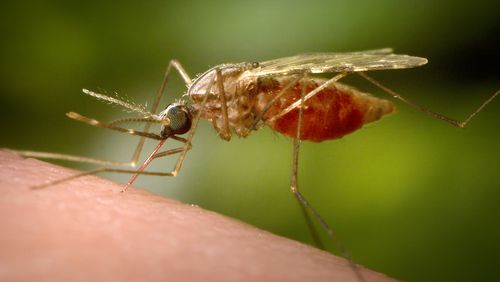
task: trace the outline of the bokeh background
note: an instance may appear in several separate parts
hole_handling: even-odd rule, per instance
[[[378,72],[371,74],[387,85],[430,108],[456,118],[464,117],[499,87],[500,1],[432,1],[146,1],[139,3],[88,1],[27,1],[0,3],[1,40],[0,49],[0,147],[75,154],[124,161],[130,159],[136,138],[70,121],[64,114],[71,110],[106,121],[129,114],[81,94],[82,88],[115,92],[138,103],[151,103],[169,59],[179,59],[192,77],[218,63],[265,60],[305,52],[348,51],[393,47],[397,52],[427,57],[431,63],[419,69]],[[304,142],[301,153],[299,183],[304,194],[334,228],[356,262],[404,281],[497,281],[500,264],[500,141],[499,120],[500,102],[498,98],[465,129],[459,130],[396,101],[398,112],[340,140],[316,144]],[[289,191],[292,141],[265,128],[245,139],[220,140],[207,121],[202,121],[180,176],[176,178],[141,177],[136,186],[233,217],[283,236],[311,243],[300,209]],[[164,103],[181,97],[185,89],[179,76],[173,75]],[[390,97],[360,79],[352,78],[344,80],[374,95]],[[153,165],[155,169],[171,170],[173,160],[162,160]],[[329,252],[336,250],[320,229]],[[128,176],[106,175],[118,181],[126,181]],[[87,165],[62,163],[80,169],[89,169]]]

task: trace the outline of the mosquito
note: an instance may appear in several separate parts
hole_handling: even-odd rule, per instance
[[[33,187],[42,188],[84,176],[105,172],[133,174],[121,192],[128,190],[139,175],[176,176],[180,171],[201,118],[209,120],[220,137],[228,142],[234,134],[239,137],[247,137],[253,131],[265,126],[293,139],[293,155],[291,169],[291,192],[299,202],[315,241],[320,245],[312,225],[311,216],[319,223],[347,261],[359,281],[365,281],[361,272],[337,239],[333,229],[312,206],[299,190],[297,185],[299,152],[301,141],[318,142],[337,139],[361,128],[364,124],[372,122],[394,111],[394,106],[390,101],[372,96],[337,81],[351,74],[359,75],[393,97],[431,116],[462,129],[478,113],[499,94],[498,90],[462,121],[450,118],[420,105],[391,90],[366,74],[367,71],[412,68],[424,65],[428,62],[426,58],[396,54],[390,48],[344,53],[311,53],[260,62],[225,64],[218,65],[192,79],[178,61],[171,60],[164,75],[162,83],[149,111],[144,108],[124,100],[84,89],[83,93],[103,101],[123,107],[137,114],[137,116],[118,119],[107,123],[72,112],[67,113],[67,117],[91,125],[141,137],[130,162],[116,162],[62,154],[27,151],[14,151],[21,156],[58,159],[104,165],[99,168]],[[156,113],[172,70],[176,70],[188,86],[182,100],[170,104],[163,110]],[[170,172],[146,171],[147,167],[153,159],[178,154],[174,168]],[[109,167],[114,165],[136,167],[146,139],[159,140],[158,144],[138,169],[121,169]],[[183,143],[177,148],[159,152],[169,138]],[[143,130],[121,127],[124,123],[144,123]],[[313,77],[313,74],[335,73],[331,79]],[[153,123],[161,126],[157,133],[149,132]],[[179,136],[188,133],[186,138]]]

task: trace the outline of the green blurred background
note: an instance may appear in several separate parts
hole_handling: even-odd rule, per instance
[[[68,1],[32,1],[1,4],[0,101],[1,147],[68,153],[117,160],[129,160],[137,138],[95,128],[67,119],[64,114],[71,110],[106,121],[128,114],[83,95],[81,88],[113,90],[139,103],[151,102],[169,59],[177,58],[193,76],[219,63],[264,60],[305,52],[346,51],[391,47],[397,52],[427,57],[431,63],[419,69],[377,72],[372,75],[387,85],[430,108],[456,118],[464,117],[499,87],[500,2],[494,1],[318,1],[154,1],[134,3],[89,0],[76,3]],[[498,98],[465,129],[459,130],[396,101],[398,112],[340,140],[317,144],[303,143],[300,164],[300,186],[304,194],[334,228],[356,262],[404,281],[497,281],[500,267],[500,136],[498,115],[500,104]],[[229,144],[219,139],[208,122],[202,121],[181,174],[176,178],[141,177],[136,186],[228,215],[280,235],[310,243],[310,238],[298,206],[289,191],[292,141],[265,128],[244,139],[234,138]],[[181,96],[185,89],[180,77],[173,75],[164,103]],[[364,81],[350,77],[344,81],[379,96],[389,97]],[[162,160],[153,165],[157,169],[170,170],[173,160]],[[128,176],[109,175],[113,180],[126,181]],[[336,250],[320,230],[329,251]],[[70,164],[75,168],[86,169],[90,166]]]

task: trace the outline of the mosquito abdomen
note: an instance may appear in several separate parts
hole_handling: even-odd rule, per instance
[[[304,102],[300,139],[317,142],[339,138],[360,128],[363,124],[380,119],[384,115],[393,112],[394,108],[390,101],[378,98],[341,84],[336,83],[327,87],[311,98]],[[321,85],[324,80],[306,78],[299,81],[278,99],[269,109],[263,118],[264,122],[274,130],[288,136],[295,138],[297,133],[299,109],[297,108],[278,118],[271,119],[292,104],[300,99],[303,87],[306,94]],[[257,112],[262,111],[269,101],[278,94],[287,83],[286,78],[282,81],[276,80],[272,83],[267,82],[262,84],[255,108]]]

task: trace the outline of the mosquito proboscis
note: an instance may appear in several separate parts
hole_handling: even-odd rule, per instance
[[[240,137],[245,137],[265,125],[278,132],[293,138],[293,151],[291,181],[291,191],[300,204],[309,224],[311,215],[316,219],[349,263],[359,281],[365,281],[361,272],[344,248],[338,241],[332,229],[300,192],[297,183],[300,141],[318,142],[336,139],[355,131],[364,125],[394,111],[394,106],[390,101],[372,96],[337,81],[351,74],[359,75],[393,97],[427,114],[462,129],[478,113],[499,94],[498,90],[462,121],[453,119],[422,106],[406,98],[367,75],[366,71],[412,68],[427,64],[427,59],[413,56],[394,54],[391,48],[375,50],[344,53],[312,53],[260,62],[224,64],[213,67],[192,80],[178,61],[172,60],[168,65],[159,90],[149,110],[121,99],[84,89],[83,93],[103,101],[123,107],[138,115],[108,122],[104,122],[72,112],[67,113],[68,117],[90,125],[141,137],[129,162],[117,162],[62,154],[27,151],[13,151],[18,154],[29,157],[48,158],[98,164],[106,166],[33,187],[42,188],[87,175],[103,172],[128,173],[133,175],[122,191],[127,190],[139,175],[176,176],[180,171],[201,118],[211,121],[214,128],[222,139],[229,141],[234,133]],[[187,85],[187,90],[182,100],[168,105],[164,110],[157,112],[163,93],[172,70],[176,70]],[[170,172],[155,172],[145,170],[149,163],[155,159],[177,154],[179,158]],[[158,144],[138,169],[120,169],[107,166],[123,166],[136,167],[146,139],[159,140]],[[182,143],[180,147],[160,152],[167,139],[172,139]],[[144,123],[143,130],[121,127],[124,123]],[[313,76],[322,73],[337,73],[329,80]],[[149,132],[153,123],[162,126],[157,133]]]

